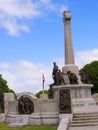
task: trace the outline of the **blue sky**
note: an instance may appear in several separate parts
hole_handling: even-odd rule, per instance
[[[52,69],[52,62],[56,62],[60,68],[64,65],[64,32],[63,15],[63,11],[66,10],[72,11],[71,12],[72,17],[71,22],[72,36],[74,49],[75,59],[76,63],[80,68],[94,60],[98,60],[98,13],[97,15],[98,9],[98,0],[0,0],[0,72],[3,76],[8,82],[9,87],[13,89],[16,92],[30,91],[35,93],[39,91],[42,87],[41,82],[42,84],[42,75],[44,72],[45,78],[45,88],[47,89],[49,83],[53,82],[51,77]]]

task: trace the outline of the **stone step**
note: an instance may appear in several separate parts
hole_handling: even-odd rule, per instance
[[[73,119],[77,120],[84,119],[95,119],[96,118],[97,120],[98,116],[98,113],[84,113],[86,114],[82,113],[84,114],[75,114],[73,115]]]
[[[69,127],[77,127],[90,126],[98,126],[98,122],[91,122],[93,123],[89,122],[87,123],[83,122],[85,123],[79,123],[75,124],[77,123],[73,124],[75,123],[71,123],[70,122]]]
[[[98,113],[78,113],[73,115],[75,116],[73,117],[77,117],[88,116],[98,116]]]
[[[79,117],[75,117],[73,120],[75,121],[80,120],[98,120],[98,117],[81,117],[83,118]]]
[[[98,113],[78,113],[73,115],[73,119],[70,123],[69,125],[70,127],[74,127],[87,126],[98,126]]]
[[[76,120],[71,121],[71,124],[74,124],[77,123],[75,124],[80,123],[88,123],[97,122],[98,124],[98,119],[94,120],[93,119],[91,120],[80,120],[74,121]]]

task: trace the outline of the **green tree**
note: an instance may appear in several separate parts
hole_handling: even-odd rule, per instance
[[[89,82],[95,86],[91,88],[91,90],[92,94],[97,93],[98,93],[98,61],[94,61],[92,62],[91,63],[86,65],[81,69],[80,70],[80,74],[82,72],[86,72],[84,73],[88,74],[89,78]]]
[[[3,80],[1,73],[0,76],[0,110],[1,112],[2,106],[3,94],[6,93],[14,93],[15,94],[13,90],[12,90],[8,87],[7,82],[4,78]]]

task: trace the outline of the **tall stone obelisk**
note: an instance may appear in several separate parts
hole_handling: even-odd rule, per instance
[[[63,14],[64,28],[64,33],[65,41],[64,39],[65,47],[65,65],[62,69],[62,72],[66,74],[69,70],[70,71],[77,74],[78,75],[79,74],[79,70],[77,66],[75,64],[74,58],[74,54],[72,40],[71,27],[70,26],[71,16],[70,11],[64,11]]]
[[[71,15],[69,11],[64,11],[63,16],[64,26],[65,40],[65,64],[74,64],[74,55],[72,41],[71,29],[70,25]]]

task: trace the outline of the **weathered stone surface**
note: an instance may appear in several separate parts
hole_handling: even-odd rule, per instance
[[[50,113],[58,113],[59,109],[58,108],[58,101],[56,100],[51,100],[53,99],[49,100],[40,100],[40,112],[43,113],[47,113],[45,114]]]
[[[16,114],[18,115],[9,114],[6,116],[6,120],[5,120],[7,124],[17,123],[18,124],[29,124],[29,116],[31,115],[20,115]]]
[[[8,106],[8,113],[13,114],[18,114],[19,113],[18,110],[18,101],[9,101]]]
[[[7,127],[16,127],[14,128],[20,127],[18,128],[25,126],[29,124],[29,116],[31,115],[11,115],[11,114],[7,116],[6,119]]]
[[[59,122],[58,117],[58,113],[47,113],[49,112],[45,113],[39,114],[41,113],[35,113],[31,115],[29,119],[30,125],[38,125],[36,126],[43,125],[58,125]]]

